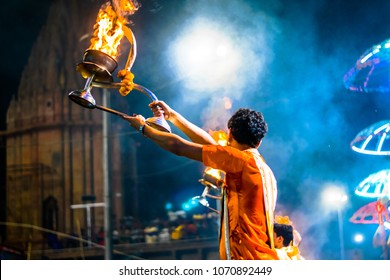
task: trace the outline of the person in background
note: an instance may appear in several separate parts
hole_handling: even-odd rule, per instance
[[[298,247],[302,240],[302,238],[300,234],[295,228],[292,221],[291,222],[288,216],[284,216],[276,215],[275,217],[274,232],[274,237],[275,249],[276,247],[280,259],[298,260],[302,260],[306,259],[302,256]]]
[[[292,225],[275,223],[274,226],[274,242],[277,253],[280,260],[291,260],[291,258],[288,254],[288,248],[293,242],[293,229]]]
[[[147,125],[142,115],[122,116],[133,128],[162,148],[174,154],[201,162],[208,167],[223,170],[226,174],[225,180],[226,185],[223,190],[220,237],[219,246],[221,259],[246,260],[277,260],[278,256],[274,248],[273,237],[274,214],[277,191],[276,180],[272,171],[260,154],[258,150],[267,131],[268,127],[261,112],[246,108],[240,108],[232,115],[227,124],[228,132],[228,142],[226,146],[221,146],[204,130],[189,121],[162,101],[154,101],[149,105],[153,112],[155,117],[163,116],[185,134],[190,140],[185,139],[176,134],[164,132]]]

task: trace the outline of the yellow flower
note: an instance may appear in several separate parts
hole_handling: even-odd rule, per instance
[[[120,88],[119,87],[119,92],[122,96],[126,96],[128,94],[133,90],[134,84],[133,80],[134,78],[134,74],[131,72],[125,69],[123,69],[118,72],[117,76],[122,80],[121,83],[122,84]]]
[[[291,223],[288,216],[276,216],[275,218],[275,222],[279,224],[282,224],[291,225]]]

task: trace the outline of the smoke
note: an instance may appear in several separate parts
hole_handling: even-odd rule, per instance
[[[346,129],[347,124],[338,108],[333,103],[333,92],[342,86],[341,79],[344,69],[340,69],[340,57],[328,57],[319,53],[319,42],[316,37],[316,13],[322,6],[322,2],[306,3],[305,10],[297,4],[290,4],[286,7],[277,1],[266,1],[261,4],[254,4],[250,1],[187,1],[184,11],[196,11],[196,16],[186,19],[182,27],[183,31],[176,34],[176,38],[182,38],[197,23],[197,18],[208,19],[209,29],[215,28],[233,41],[242,60],[241,64],[230,78],[235,82],[213,89],[202,84],[206,78],[195,80],[192,84],[181,81],[183,95],[178,91],[173,102],[179,107],[202,105],[198,110],[184,110],[188,119],[198,119],[203,128],[217,130],[226,128],[226,122],[234,110],[240,107],[250,107],[263,112],[271,129],[260,150],[273,169],[279,183],[279,210],[285,205],[288,213],[298,227],[304,240],[302,244],[308,246],[301,248],[309,259],[319,258],[322,246],[329,242],[327,232],[315,229],[326,228],[330,220],[318,204],[320,188],[328,179],[322,170],[316,170],[315,165],[322,165],[316,157],[322,158],[321,151],[329,151],[334,143],[333,137],[339,140]],[[233,106],[231,110],[226,110],[222,101],[224,97],[231,98]],[[323,128],[336,128],[325,132]],[[197,113],[198,117],[191,116],[192,112]],[[177,70],[176,75],[182,74]]]
[[[191,104],[198,103],[207,100],[207,105],[201,110],[203,126],[212,129],[219,127],[225,127],[227,118],[231,113],[224,108],[223,99],[228,97],[236,110],[235,103],[241,99],[246,99],[247,93],[259,87],[259,83],[264,77],[267,65],[272,62],[273,57],[272,48],[272,38],[277,30],[274,20],[261,10],[253,9],[248,1],[231,1],[227,2],[217,1],[186,1],[182,11],[187,14],[196,12],[194,16],[185,19],[180,29],[176,33],[170,47],[169,64],[177,76],[181,77],[181,83],[185,94],[178,99]],[[177,66],[182,60],[177,63],[175,56],[178,50],[183,51],[184,46],[180,43],[185,36],[196,36],[196,32],[200,33],[196,42],[196,46],[188,46],[197,50],[192,55],[196,60],[202,60],[201,50],[203,41],[212,39],[219,40],[221,45],[226,42],[225,46],[230,49],[229,55],[220,61],[205,61],[197,73],[191,69],[186,70],[190,65]],[[187,59],[191,54],[187,54]]]

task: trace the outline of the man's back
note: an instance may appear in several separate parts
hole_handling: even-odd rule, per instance
[[[231,258],[234,259],[277,259],[277,254],[271,247],[271,242],[268,231],[270,223],[273,224],[273,211],[275,206],[276,194],[276,181],[272,172],[262,159],[260,155],[256,149],[250,149],[243,151],[230,147],[214,146],[210,145],[203,148],[203,160],[206,165],[215,168],[226,171],[226,193],[225,197],[227,202]],[[225,231],[223,225],[220,243],[221,259],[226,258],[225,241]]]

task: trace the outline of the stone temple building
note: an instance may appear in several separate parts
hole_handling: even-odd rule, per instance
[[[103,132],[103,121],[105,112],[87,109],[71,101],[67,96],[70,91],[84,88],[85,81],[76,70],[76,65],[82,60],[84,51],[89,47],[93,27],[99,7],[104,1],[83,0],[79,1],[57,0],[51,6],[46,24],[41,31],[33,48],[27,64],[22,75],[17,95],[12,98],[7,115],[7,129],[0,134],[6,145],[6,204],[4,208],[7,224],[0,240],[24,250],[28,244],[32,248],[42,249],[49,234],[55,232],[69,234],[76,234],[90,230],[95,232],[104,225],[105,212],[103,207],[91,207],[89,218],[86,208],[72,209],[71,205],[81,205],[104,202],[107,197],[104,193],[105,180],[109,181],[112,210],[112,223],[115,228],[123,214],[122,203],[121,164],[113,164],[121,161],[120,156],[131,162],[133,154],[121,154],[119,140],[115,133],[109,133],[117,129],[112,124],[108,128],[108,133]],[[108,143],[108,170],[103,170],[104,162],[103,143]],[[101,105],[103,89],[94,89],[94,98]],[[134,180],[129,184],[136,186],[135,176],[130,176]],[[104,174],[109,174],[108,180]]]

